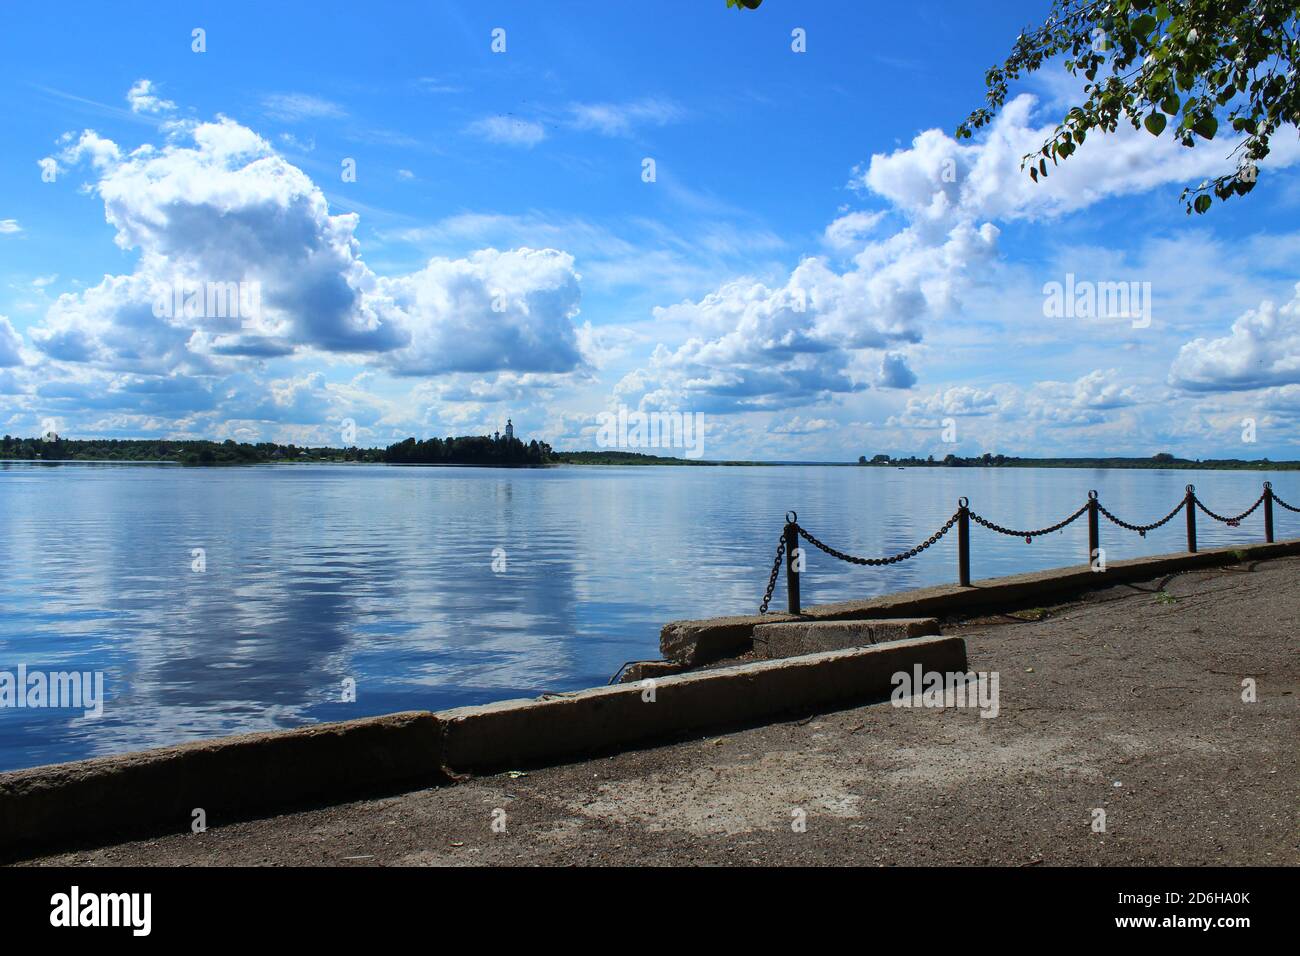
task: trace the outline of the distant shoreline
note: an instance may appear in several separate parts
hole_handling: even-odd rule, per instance
[[[229,467],[327,465],[339,466],[378,465],[397,468],[499,468],[522,469],[674,466],[679,467],[826,467],[898,470],[963,468],[996,469],[1008,468],[1023,469],[1135,470],[1166,471],[1300,471],[1300,461],[1194,461],[1156,462],[1145,459],[1017,459],[996,464],[975,462],[952,465],[941,462],[900,464],[818,461],[693,460],[654,456],[642,456],[641,460],[571,460],[562,453],[554,460],[540,464],[501,464],[468,462],[394,463],[326,458],[193,465],[174,459],[133,460],[96,458],[34,459],[0,457],[0,464],[63,465],[161,465],[188,468],[225,468]]]
[[[1300,470],[1300,461],[1285,461],[1220,459],[1190,460],[1161,455],[1150,458],[1100,457],[1054,458],[1026,458],[1002,456],[964,458],[949,456],[944,460],[925,460],[914,458],[849,462],[784,461],[716,461],[694,460],[621,452],[553,452],[550,464],[720,466],[790,466],[813,465],[878,469],[945,468],[1064,468],[1130,470],[1204,470],[1239,471]]]
[[[1224,459],[1188,460],[1163,452],[1150,457],[1092,456],[1032,458],[992,454],[964,457],[948,453],[940,461],[931,456],[860,455],[857,461],[789,461],[709,460],[613,449],[590,451],[561,451],[535,439],[525,443],[508,430],[505,435],[418,439],[410,438],[384,448],[305,446],[269,442],[249,443],[195,439],[66,439],[51,432],[42,438],[16,438],[6,434],[0,442],[0,460],[49,463],[144,464],[174,464],[190,467],[220,467],[257,464],[372,464],[471,467],[637,466],[772,467],[815,466],[885,468],[1045,468],[1252,471],[1300,471],[1300,461]]]

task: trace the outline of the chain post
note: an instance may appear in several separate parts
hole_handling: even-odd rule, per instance
[[[967,587],[971,586],[970,569],[970,547],[969,543],[970,525],[969,501],[965,496],[959,500],[958,521],[959,582],[960,586]]]
[[[795,615],[801,614],[799,573],[797,569],[797,554],[799,550],[797,512],[788,512],[784,533],[788,596],[788,613]]]
[[[1089,566],[1101,571],[1095,564],[1101,553],[1099,516],[1103,515],[1120,527],[1143,535],[1172,521],[1180,510],[1185,511],[1188,553],[1198,552],[1195,512],[1199,506],[1212,519],[1237,527],[1263,504],[1266,542],[1274,543],[1274,503],[1295,513],[1300,511],[1274,494],[1270,482],[1265,480],[1263,494],[1245,511],[1234,517],[1221,516],[1205,507],[1196,496],[1194,484],[1186,484],[1186,493],[1179,505],[1158,521],[1144,525],[1131,524],[1117,517],[1101,504],[1096,490],[1089,490],[1087,502],[1061,522],[1036,530],[1017,530],[1001,527],[970,509],[968,497],[958,498],[958,510],[928,539],[907,551],[879,558],[860,557],[837,550],[821,541],[799,525],[796,511],[788,512],[759,613],[767,613],[777,583],[782,559],[786,562],[789,613],[801,616],[800,573],[803,564],[800,537],[833,558],[858,565],[875,567],[889,566],[916,556],[936,543],[956,524],[958,531],[959,585],[971,588],[970,549],[970,527],[972,521],[1000,534],[1031,540],[1063,529],[1086,513],[1088,517]]]
[[[1273,497],[1270,481],[1264,481],[1264,520],[1266,543],[1274,543],[1274,528]]]
[[[1088,508],[1088,524],[1089,552],[1088,559],[1090,567],[1095,568],[1100,551],[1099,532],[1098,492],[1092,489],[1089,493]]]

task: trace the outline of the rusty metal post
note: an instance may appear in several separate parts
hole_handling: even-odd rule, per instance
[[[1190,553],[1197,553],[1197,540],[1195,510],[1196,510],[1194,485],[1188,484],[1186,488],[1185,509],[1186,515],[1187,549]]]
[[[788,612],[798,616],[801,612],[799,574],[796,565],[796,553],[799,549],[799,541],[797,519],[797,512],[788,512],[784,533],[788,595]]]
[[[959,499],[958,525],[959,577],[960,586],[967,587],[971,586],[970,565],[970,552],[969,537],[970,529],[968,500],[965,496]]]
[[[1274,543],[1274,528],[1273,495],[1271,489],[1271,482],[1265,480],[1264,485],[1264,519],[1266,543]]]
[[[1099,523],[1098,494],[1096,490],[1090,490],[1089,494],[1088,507],[1088,529],[1089,547],[1088,559],[1090,568],[1096,568],[1100,550],[1099,537]]]

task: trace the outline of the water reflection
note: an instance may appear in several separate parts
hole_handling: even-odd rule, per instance
[[[1126,520],[1146,523],[1168,512],[1191,480],[1212,509],[1235,514],[1255,500],[1266,477],[1284,498],[1300,499],[1300,475],[1259,473],[819,467],[727,468],[567,468],[525,470],[286,466],[199,470],[174,467],[0,464],[0,669],[101,670],[106,673],[107,712],[95,722],[58,710],[0,710],[0,770],[201,737],[416,708],[438,708],[601,684],[625,660],[656,656],[658,629],[670,618],[753,612],[762,594],[786,510],[797,509],[802,523],[834,548],[871,557],[906,551],[939,529],[965,494],[975,510],[1002,524],[1027,528],[1052,524],[1078,507],[1091,487]],[[839,601],[955,579],[955,532],[913,560],[880,569],[849,566],[809,549],[804,602]],[[972,529],[972,564],[976,578],[1083,562],[1087,527],[1081,522],[1029,544]],[[1102,541],[1110,560],[1183,548],[1182,517],[1143,539],[1103,522]],[[1261,538],[1258,515],[1236,530],[1200,518],[1200,540],[1206,547]],[[1279,536],[1300,535],[1293,516],[1278,513]],[[357,681],[356,703],[341,700],[348,678]],[[203,549],[206,570],[192,571],[193,549]],[[494,549],[504,556],[505,568],[493,571]]]

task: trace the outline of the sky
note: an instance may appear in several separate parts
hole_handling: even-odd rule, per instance
[[[1103,455],[1300,458],[1300,150],[1294,128],[1279,133],[1253,193],[1189,218],[1178,198],[1183,187],[1233,169],[1230,136],[1189,148],[1127,128],[1090,139],[1048,180],[1035,185],[1019,168],[1059,120],[1079,85],[1056,64],[1019,85],[996,121],[971,141],[954,140],[956,126],[983,101],[983,75],[1050,6],[1045,2],[869,4],[767,0],[757,12],[727,9],[724,0],[585,2],[158,3],[140,0],[128,8],[93,2],[9,7],[0,40],[6,120],[0,138],[0,433],[88,438],[200,438],[375,446],[407,438],[492,433],[512,420],[517,434],[565,449],[604,448],[600,424],[619,411],[690,415],[704,424],[703,458],[846,461],[862,455]]]

